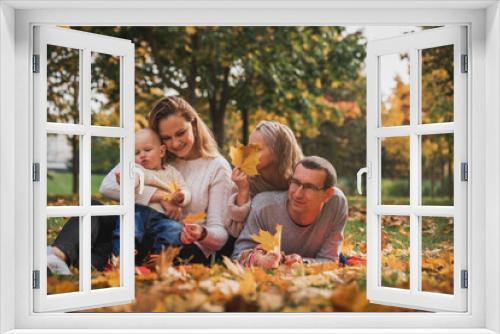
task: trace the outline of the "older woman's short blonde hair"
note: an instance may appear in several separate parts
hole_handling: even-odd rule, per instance
[[[263,136],[270,150],[272,151],[274,156],[273,167],[274,174],[271,183],[279,189],[283,190],[288,189],[289,178],[293,175],[294,169],[298,162],[302,160],[304,156],[300,147],[297,142],[295,135],[289,127],[281,123],[270,121],[261,121],[253,131],[259,131]]]
[[[164,119],[172,115],[178,115],[180,116],[192,124],[193,134],[195,138],[194,147],[202,157],[215,157],[220,156],[218,146],[211,132],[206,125],[201,119],[198,114],[188,102],[181,98],[173,96],[161,98],[153,108],[150,114],[149,127],[159,134],[159,122]],[[165,160],[170,161],[174,159],[176,155],[167,152]]]

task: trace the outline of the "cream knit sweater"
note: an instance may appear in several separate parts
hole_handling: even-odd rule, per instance
[[[228,162],[221,156],[214,158],[200,158],[192,160],[177,159],[171,162],[171,165],[181,173],[192,194],[191,203],[183,208],[183,219],[189,214],[196,214],[204,210],[207,215],[206,221],[202,222],[207,230],[207,237],[200,242],[195,242],[207,257],[223,247],[227,239],[228,235],[222,219],[226,216],[227,205],[232,186],[231,175],[231,170]],[[114,173],[110,172],[103,181],[100,189],[100,193],[109,198],[117,200],[120,196],[119,189],[116,185],[115,177]],[[146,186],[142,195],[136,194],[135,203],[147,206],[157,188]]]

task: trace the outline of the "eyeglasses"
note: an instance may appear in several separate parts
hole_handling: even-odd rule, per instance
[[[302,187],[302,190],[305,195],[310,196],[314,195],[319,191],[328,189],[328,187],[320,188],[310,184],[304,184],[297,180],[293,178],[290,178],[289,182],[290,190],[295,191]]]

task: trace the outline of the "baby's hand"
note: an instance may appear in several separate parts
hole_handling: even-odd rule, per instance
[[[116,172],[115,175],[116,180],[119,185],[120,183],[120,174],[121,176],[120,172]]]
[[[178,204],[183,202],[185,198],[185,194],[182,191],[182,189],[177,190],[172,196],[172,198],[174,201],[174,202]]]

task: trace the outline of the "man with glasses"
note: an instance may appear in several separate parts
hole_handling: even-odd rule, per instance
[[[244,228],[236,242],[232,258],[247,266],[258,266],[270,269],[279,266],[280,262],[287,264],[298,262],[306,263],[321,262],[339,262],[339,254],[343,239],[343,230],[347,219],[348,211],[347,201],[341,190],[334,187],[337,177],[334,167],[325,159],[316,156],[312,156],[304,159],[298,163],[290,180],[289,190],[282,192],[266,192],[256,195],[252,201],[251,211]],[[254,234],[259,234],[259,230],[267,231],[272,234],[276,233],[276,225],[282,225],[281,250],[280,254],[274,251],[265,252],[257,247],[257,243],[250,236]]]

